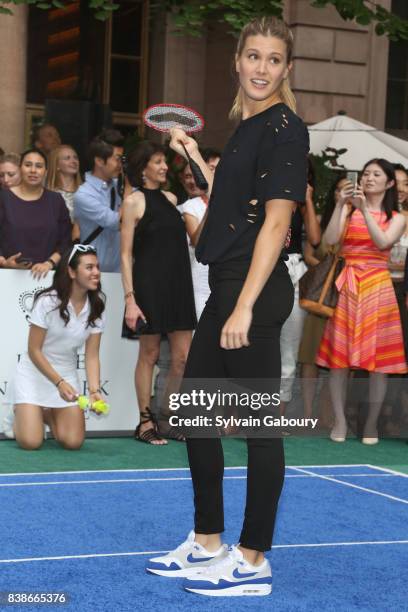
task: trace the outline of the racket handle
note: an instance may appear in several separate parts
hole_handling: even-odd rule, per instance
[[[198,188],[206,191],[208,188],[208,183],[202,171],[199,166],[190,156],[183,142],[182,144],[189,164],[195,181]]]

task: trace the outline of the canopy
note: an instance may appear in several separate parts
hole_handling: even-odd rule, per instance
[[[317,155],[321,154],[328,146],[338,150],[345,148],[347,152],[338,157],[338,162],[345,166],[347,170],[361,170],[366,162],[373,158],[383,158],[393,163],[399,163],[408,169],[408,141],[396,137],[353,119],[345,115],[337,115],[309,127],[310,141],[310,152]]]

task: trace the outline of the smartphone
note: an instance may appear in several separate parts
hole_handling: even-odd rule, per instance
[[[353,186],[355,190],[358,185],[358,172],[356,171],[348,171],[346,177],[348,181],[350,181],[353,185]]]
[[[31,259],[23,257],[20,257],[17,261],[18,264],[31,264],[34,262]]]
[[[140,317],[139,317],[136,324],[135,332],[138,333],[139,333],[148,325],[146,321],[145,321]]]

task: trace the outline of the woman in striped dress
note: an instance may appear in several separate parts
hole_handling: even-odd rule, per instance
[[[400,317],[397,303],[387,263],[391,247],[405,232],[405,218],[399,213],[394,168],[387,160],[375,159],[365,165],[359,187],[348,183],[342,190],[334,212],[325,234],[327,244],[336,244],[339,240],[346,222],[348,226],[342,249],[346,265],[336,282],[339,292],[339,299],[333,317],[328,321],[316,361],[317,365],[331,369],[330,376],[330,387],[336,422],[330,435],[333,441],[342,442],[346,439],[347,425],[344,412],[346,397],[348,372],[350,368],[368,370],[370,379],[369,390],[369,408],[362,441],[367,444],[378,443],[377,423],[386,390],[387,374],[407,372]],[[347,203],[351,201],[354,209],[350,215]]]

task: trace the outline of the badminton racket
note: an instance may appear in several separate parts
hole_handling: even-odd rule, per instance
[[[143,115],[144,123],[149,127],[160,132],[169,133],[172,128],[181,128],[187,133],[194,133],[202,130],[204,126],[204,119],[198,112],[186,106],[175,104],[157,104],[148,108]],[[202,171],[199,166],[190,156],[184,144],[185,143],[181,143],[184,149],[189,164],[196,183],[199,189],[204,190],[208,190],[208,183]]]

